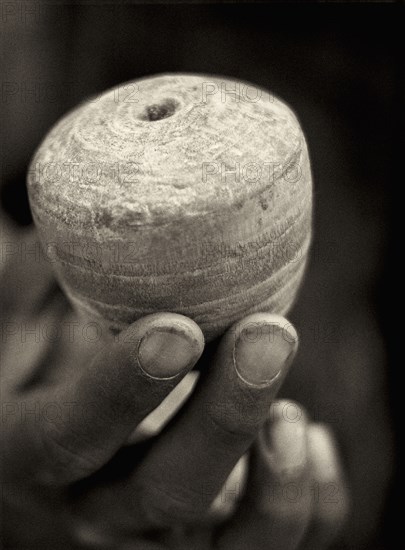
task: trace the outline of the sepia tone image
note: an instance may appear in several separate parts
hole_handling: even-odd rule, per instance
[[[0,499],[0,549],[19,550],[380,550],[400,547],[398,470],[400,366],[397,358],[400,324],[395,313],[399,295],[394,273],[402,268],[393,211],[403,177],[399,164],[403,150],[403,79],[400,38],[405,15],[401,3],[255,2],[11,1],[1,2],[0,363],[1,426]]]

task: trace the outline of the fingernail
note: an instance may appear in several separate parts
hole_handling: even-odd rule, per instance
[[[170,326],[164,327],[160,326],[151,328],[143,337],[139,345],[138,352],[138,357],[140,365],[144,372],[153,378],[164,379],[172,378],[182,372],[190,369],[196,362],[201,352],[200,342],[194,337],[189,328],[180,326]]]
[[[294,328],[284,320],[284,324],[261,321],[246,323],[238,334],[235,342],[234,353],[235,368],[240,378],[248,384],[259,386],[268,386],[277,379],[283,369],[292,359],[297,348],[298,338]]]
[[[268,462],[273,472],[278,478],[285,479],[290,479],[298,477],[305,467],[307,462],[308,450],[308,443],[307,430],[308,424],[306,414],[301,410],[301,414],[292,422],[288,414],[284,414],[287,407],[291,406],[291,403],[286,401],[277,402],[278,410],[273,419],[266,423],[261,433],[261,441],[265,448],[265,453]],[[296,409],[299,405],[292,403]]]

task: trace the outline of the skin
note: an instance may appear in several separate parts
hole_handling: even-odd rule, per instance
[[[214,550],[327,548],[334,540],[347,513],[348,500],[334,437],[327,426],[314,423],[298,404],[275,399],[291,365],[298,344],[295,332],[286,319],[262,312],[248,317],[233,326],[212,350],[205,349],[201,331],[192,320],[176,314],[164,313],[142,318],[104,345],[81,338],[33,338],[20,327],[63,327],[75,315],[57,289],[47,263],[11,258],[2,273],[2,385],[3,421],[2,425],[3,535],[5,548],[119,549],[158,550],[169,549]],[[154,436],[127,446],[128,436],[196,364],[202,371],[194,393],[166,426]],[[249,455],[247,481],[226,482],[239,458]],[[237,486],[238,498],[230,505],[224,497],[214,511],[211,504],[217,494],[225,495]],[[251,326],[274,329],[272,338],[252,338]],[[140,344],[145,333],[155,335],[146,347]],[[32,245],[37,238],[28,231],[22,239]],[[298,420],[287,413],[291,406],[300,411]],[[170,376],[165,375],[164,365],[170,367]]]

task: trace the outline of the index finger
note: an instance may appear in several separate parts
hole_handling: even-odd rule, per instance
[[[113,483],[102,488],[94,488],[94,497],[101,506],[109,523],[122,526],[126,523],[130,529],[142,529],[171,526],[176,523],[199,522],[220,490],[236,463],[250,446],[268,416],[269,408],[283,380],[297,348],[297,334],[285,318],[269,314],[256,314],[248,317],[230,329],[222,340],[213,364],[207,373],[202,375],[194,394],[180,412],[159,435],[144,459],[129,478],[118,486]],[[253,336],[248,331],[253,328],[260,331],[260,337]]]

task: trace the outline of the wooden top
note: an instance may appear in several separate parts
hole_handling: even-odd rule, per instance
[[[310,166],[305,139],[296,118],[288,106],[260,88],[225,78],[197,75],[162,75],[124,84],[86,102],[63,118],[48,134],[35,155],[29,171],[28,188],[34,219],[44,243],[57,243],[57,256],[53,265],[61,284],[77,309],[117,331],[148,312],[171,311],[187,315],[199,323],[207,339],[212,339],[245,314],[260,310],[284,314],[292,304],[304,272],[311,231],[312,191]]]
[[[115,226],[130,225],[163,224],[177,218],[226,209],[261,191],[280,176],[282,170],[297,159],[301,149],[303,136],[297,119],[285,104],[267,92],[251,85],[218,77],[170,74],[145,79],[122,85],[88,101],[58,122],[45,139],[33,161],[30,172],[36,179],[30,178],[31,186],[36,181],[40,188],[42,207],[45,197],[50,214],[72,223],[78,222],[72,210],[78,210],[82,224],[94,223],[94,208],[96,204],[100,219],[98,223],[114,232]],[[35,200],[35,188],[30,195]]]

